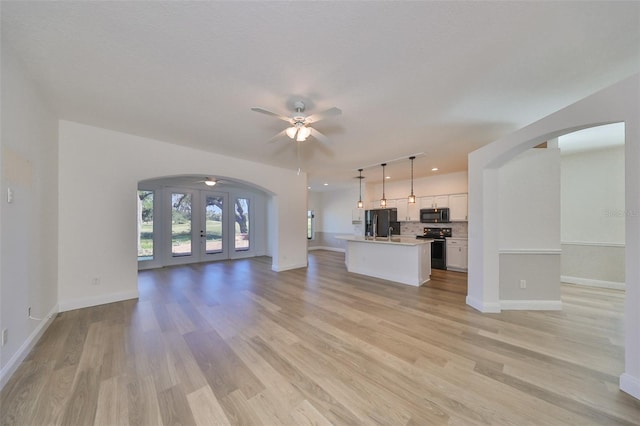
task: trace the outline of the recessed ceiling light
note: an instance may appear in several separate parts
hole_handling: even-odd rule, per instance
[[[309,185],[307,189],[310,190],[311,188]]]
[[[388,176],[385,176],[385,179],[389,179],[392,177]]]
[[[436,167],[435,167],[430,170],[434,171],[436,171],[440,170]]]
[[[326,186],[330,185],[329,184],[325,182],[323,185]]]

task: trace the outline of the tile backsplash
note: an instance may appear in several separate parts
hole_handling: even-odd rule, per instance
[[[423,228],[428,227],[433,228],[444,227],[448,227],[452,228],[452,237],[457,238],[468,238],[468,222],[458,222],[438,224],[429,223],[411,222],[401,222],[401,234],[411,236],[415,235],[419,235],[423,233]]]

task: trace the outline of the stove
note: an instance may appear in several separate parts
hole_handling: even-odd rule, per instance
[[[424,227],[422,235],[417,235],[416,238],[435,239],[441,239],[450,238],[452,235],[452,228],[446,228]]]
[[[434,240],[431,245],[431,265],[433,269],[441,269],[446,270],[446,238],[452,236],[452,228],[446,228],[424,227],[422,235],[417,235],[416,238],[432,239]]]

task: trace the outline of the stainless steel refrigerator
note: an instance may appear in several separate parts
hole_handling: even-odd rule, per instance
[[[390,229],[392,235],[400,235],[400,224],[397,220],[397,208],[387,208],[385,209],[374,209],[365,211],[365,236],[373,236],[374,226],[375,224],[376,236],[383,237],[388,237]]]

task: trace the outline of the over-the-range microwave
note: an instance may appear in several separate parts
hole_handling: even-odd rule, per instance
[[[425,223],[450,223],[449,208],[430,208],[426,209],[420,209],[420,222]]]

